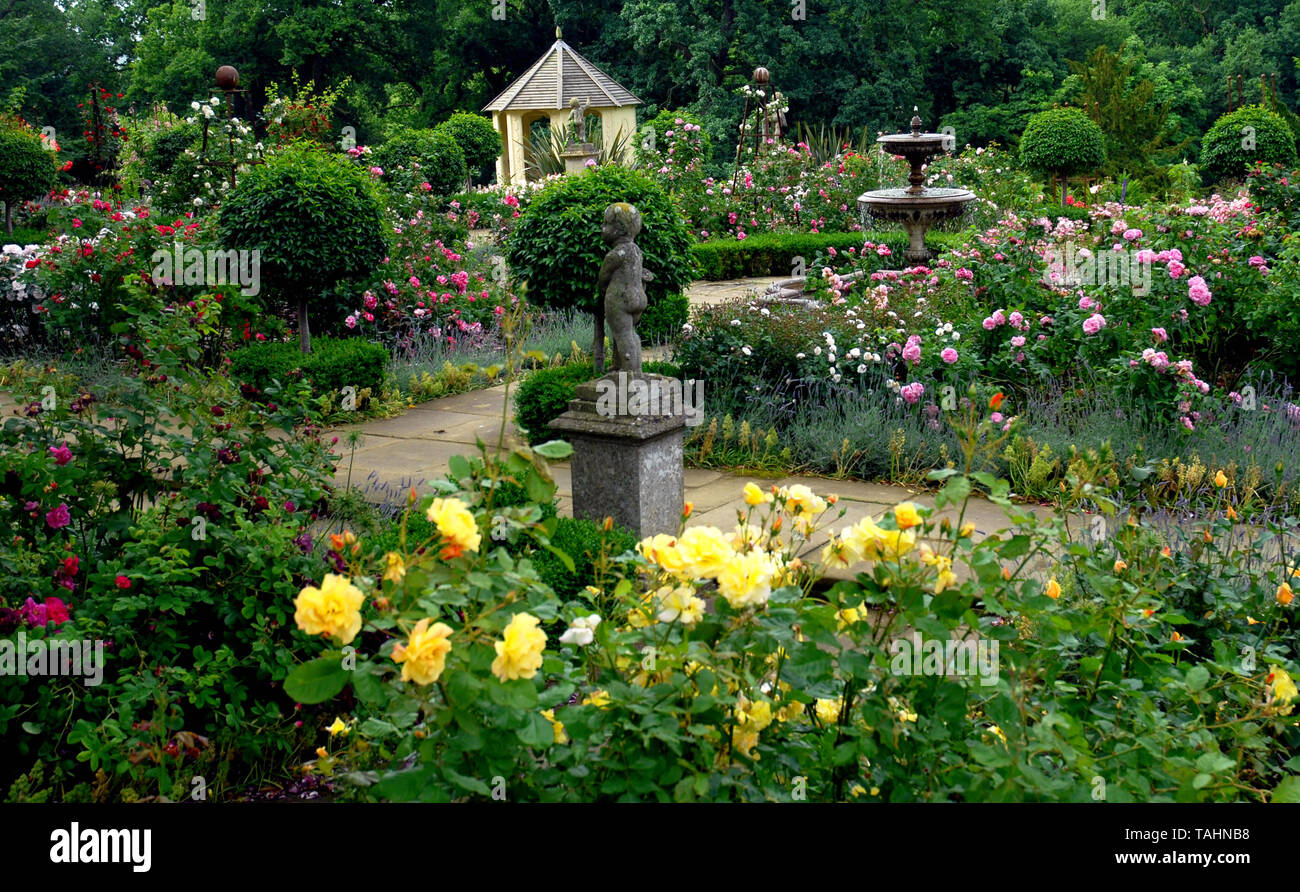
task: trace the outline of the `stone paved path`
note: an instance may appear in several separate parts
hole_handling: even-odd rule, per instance
[[[476,436],[492,447],[499,440],[506,388],[500,386],[422,403],[393,418],[370,421],[336,429],[343,455],[338,476],[340,484],[346,482],[351,461],[351,484],[365,488],[369,499],[397,500],[413,485],[420,494],[429,491],[428,482],[445,475],[451,455],[474,455]],[[799,476],[755,477],[714,470],[687,468],[685,472],[685,499],[694,505],[690,524],[713,525],[728,531],[737,523],[737,511],[746,511],[741,491],[750,479],[763,488],[803,483],[821,495],[836,493],[846,514],[832,525],[836,530],[867,516],[878,516],[903,500],[932,508],[933,496],[900,486],[849,480]],[[971,500],[964,519],[975,523],[979,537],[1010,525],[1001,508],[980,498]],[[569,517],[572,512],[570,465],[567,461],[550,463],[557,485],[560,513]],[[525,442],[513,423],[506,424],[506,446]],[[359,431],[362,439],[353,451],[347,444],[348,431]],[[808,551],[819,551],[825,541],[824,534],[811,544]],[[956,521],[956,511],[949,507],[941,515]],[[1051,516],[1049,508],[1034,508],[1044,519]]]

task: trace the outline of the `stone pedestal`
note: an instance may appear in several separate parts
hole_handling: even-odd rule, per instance
[[[684,503],[683,439],[685,414],[667,398],[647,401],[642,394],[672,394],[673,379],[642,373],[621,376],[616,372],[579,386],[568,410],[551,423],[552,428],[566,432],[574,450],[571,462],[573,514],[600,523],[608,516],[640,537],[678,532]]]
[[[581,173],[587,168],[587,160],[598,161],[599,151],[593,143],[585,142],[583,143],[571,143],[560,153],[565,163],[567,174]]]

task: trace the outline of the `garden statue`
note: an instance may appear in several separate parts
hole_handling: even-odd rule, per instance
[[[587,99],[574,97],[570,102],[570,143],[585,144],[587,140],[585,117],[586,109],[589,103]]]
[[[643,270],[643,254],[633,240],[641,232],[642,220],[638,209],[625,202],[617,202],[606,207],[601,233],[603,240],[612,246],[606,255],[599,274],[593,352],[596,376],[604,374],[604,322],[608,320],[614,348],[613,369],[639,375],[642,371],[641,344],[634,327],[648,304],[644,283],[653,279],[653,273]]]

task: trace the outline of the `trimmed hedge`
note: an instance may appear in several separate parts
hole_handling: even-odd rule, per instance
[[[561,432],[553,431],[549,426],[550,422],[566,411],[578,385],[595,377],[593,363],[584,361],[535,371],[520,384],[515,395],[516,422],[525,432],[531,445],[565,437]],[[680,367],[664,362],[644,362],[643,368],[646,372],[680,378]]]
[[[546,550],[537,550],[531,558],[542,581],[551,587],[559,598],[568,599],[579,595],[589,585],[595,583],[594,560],[600,555],[602,534],[601,526],[587,518],[558,517],[555,532],[549,537],[552,545],[572,558],[574,563],[574,571],[570,573],[558,557]],[[603,534],[608,544],[608,556],[615,557],[634,548],[638,540],[634,532],[615,525],[608,533]]]
[[[283,384],[299,369],[302,377],[311,383],[313,394],[338,393],[345,387],[355,387],[358,392],[369,387],[376,396],[382,383],[390,353],[383,346],[355,338],[318,337],[313,340],[313,351],[308,354],[301,353],[296,343],[270,342],[259,343],[242,348],[231,355],[230,374],[240,382],[262,390],[276,380]]]
[[[843,253],[850,248],[860,248],[865,241],[888,245],[896,256],[908,247],[908,236],[900,230],[881,232],[832,233],[759,233],[743,240],[727,239],[708,240],[694,245],[689,249],[703,280],[714,281],[751,277],[789,278],[795,275],[795,257],[803,257],[806,269],[810,269],[816,257],[826,254],[829,247]],[[961,245],[967,238],[964,234],[931,231],[926,238],[932,249],[941,251]]]
[[[1220,117],[1203,137],[1200,168],[1203,179],[1207,185],[1226,180],[1239,180],[1245,177],[1249,168],[1257,162],[1274,163],[1291,166],[1297,162],[1296,135],[1281,116],[1258,105],[1243,107]]]

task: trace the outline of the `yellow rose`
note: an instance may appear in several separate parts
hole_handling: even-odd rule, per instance
[[[392,659],[402,665],[402,681],[414,681],[422,686],[436,682],[444,670],[446,657],[452,648],[449,638],[453,631],[448,625],[439,622],[430,627],[430,618],[424,618],[419,621],[410,634],[406,644],[397,643],[392,652]]]
[[[333,723],[326,729],[331,736],[336,736],[340,734],[349,734],[349,727],[337,716]]]
[[[761,526],[741,523],[737,525],[729,540],[733,549],[737,551],[747,550],[751,548],[761,546],[766,538],[766,530]]]
[[[362,623],[360,609],[364,601],[364,594],[345,577],[327,573],[320,587],[306,586],[295,600],[295,622],[301,630],[311,635],[324,634],[335,638],[342,644],[349,644],[360,630]]]
[[[447,540],[449,556],[458,556],[461,551],[478,551],[482,539],[476,519],[461,499],[452,498],[435,498],[426,512],[427,519],[436,525],[441,535]]]
[[[1278,666],[1274,666],[1268,678],[1269,685],[1270,707],[1282,715],[1290,715],[1294,708],[1293,701],[1300,697],[1300,691],[1291,677],[1285,670]]]
[[[765,492],[752,482],[748,482],[743,489],[745,503],[751,506],[755,506],[771,502],[774,496],[769,492]]]
[[[1050,578],[1045,591],[1046,596],[1053,599],[1059,599],[1061,592],[1061,588],[1054,576]]]
[[[599,689],[586,696],[582,701],[580,705],[589,705],[604,709],[610,704],[611,699],[607,691],[603,689]]]
[[[663,534],[659,534],[643,540],[637,546],[638,552],[648,560],[656,564],[665,571],[681,579],[691,579],[693,570],[679,546],[678,540],[674,537]]]
[[[837,724],[841,708],[841,700],[818,699],[815,704],[815,714],[819,721],[827,725]]]
[[[776,569],[766,552],[755,551],[733,556],[716,576],[720,593],[734,609],[766,603],[771,591],[770,584]]]
[[[386,569],[382,578],[397,583],[403,578],[406,572],[406,568],[402,556],[395,552],[389,552],[385,555]]]
[[[1228,484],[1228,480],[1222,470],[1218,470],[1213,480],[1217,488],[1225,488]]]
[[[1293,591],[1288,582],[1283,582],[1278,588],[1276,592],[1275,597],[1278,603],[1283,606],[1287,606],[1292,603],[1294,596]]]
[[[686,626],[693,626],[703,617],[704,601],[697,596],[690,585],[673,587],[664,587],[655,592],[658,599],[659,612],[657,616],[658,621],[666,623],[680,621]]]
[[[539,619],[527,613],[519,613],[514,616],[504,631],[504,640],[495,643],[496,657],[491,666],[492,673],[502,681],[531,678],[535,676],[543,661],[542,654],[546,644],[546,633],[539,628]]]
[[[798,484],[783,488],[779,492],[784,499],[786,510],[793,514],[800,515],[814,515],[822,513],[827,507],[825,500],[815,495],[811,489],[805,485]]]
[[[756,760],[760,757],[752,751],[758,745],[759,736],[758,732],[753,730],[745,731],[737,729],[733,737],[733,748],[751,760]]]
[[[894,507],[893,512],[897,526],[901,530],[906,530],[918,525],[922,522],[922,518],[918,508],[914,503],[908,502],[903,502]]]
[[[564,725],[555,718],[553,709],[542,710],[541,714],[544,718],[551,722],[553,730],[554,740],[554,744],[564,744],[568,743],[568,738],[564,728]]]
[[[733,557],[735,553],[727,539],[715,526],[700,526],[687,529],[678,540],[678,547],[685,563],[690,569],[692,578],[714,578],[724,568]]]
[[[974,522],[965,522],[959,531],[959,538],[965,538],[971,536],[976,531],[976,526]]]

